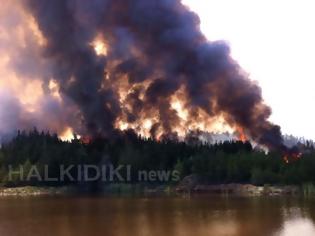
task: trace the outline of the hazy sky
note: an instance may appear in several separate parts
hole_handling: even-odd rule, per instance
[[[251,76],[252,80],[257,80],[263,89],[263,95],[266,101],[273,109],[273,114],[271,120],[281,125],[283,132],[315,139],[315,111],[314,107],[315,97],[315,18],[314,11],[315,7],[315,0],[182,0],[200,15],[202,26],[202,30],[210,40],[225,40],[231,45],[232,55]]]

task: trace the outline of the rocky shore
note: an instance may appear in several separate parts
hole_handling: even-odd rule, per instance
[[[268,185],[262,186],[257,186],[249,184],[226,184],[210,185],[200,184],[196,176],[187,176],[181,181],[175,189],[176,192],[181,193],[198,193],[203,194],[201,193],[212,194],[225,194],[247,196],[263,196],[286,195],[297,195],[302,193],[301,187],[297,186],[272,186]]]
[[[26,186],[24,187],[4,188],[0,188],[0,197],[15,196],[44,196],[61,195],[69,193],[70,191],[69,187],[40,187]]]
[[[106,194],[106,193],[119,194],[127,193],[131,194],[135,193],[154,194],[211,194],[227,195],[248,196],[265,196],[288,195],[296,195],[303,194],[302,188],[298,186],[272,186],[268,185],[262,186],[257,186],[249,184],[220,184],[216,185],[200,184],[194,176],[187,176],[179,184],[172,186],[167,185],[151,187],[147,186],[141,186],[130,184],[126,185],[118,184],[109,187],[99,192]],[[0,197],[13,196],[50,196],[59,195],[78,194],[82,193],[87,194],[88,192],[80,191],[74,187],[42,187],[27,186],[23,187],[5,188],[0,188]]]

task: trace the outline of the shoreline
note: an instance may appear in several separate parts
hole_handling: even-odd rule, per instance
[[[250,184],[220,184],[216,185],[197,185],[192,188],[186,188],[183,186],[176,187],[176,191],[181,193],[204,194],[232,195],[233,196],[258,196],[256,197],[263,196],[287,196],[302,195],[303,193],[302,188],[298,186],[279,186],[273,185],[257,186]]]
[[[0,190],[0,198],[3,197],[20,196],[18,197],[38,196],[49,196],[64,195],[68,194],[72,192],[72,187],[62,186],[64,187],[46,187],[28,186],[24,186],[22,187],[1,187]]]
[[[293,196],[308,195],[303,193],[302,187],[298,186],[274,186],[270,185],[262,186],[256,186],[249,184],[229,184],[207,185],[184,186],[180,185],[171,186],[167,185],[151,187],[147,186],[141,186],[133,184],[112,184],[100,191],[93,192],[83,191],[74,186],[50,187],[22,186],[24,187],[4,187],[0,188],[0,197],[8,197],[19,196],[17,197],[48,196],[82,195],[117,194],[133,194],[156,195],[178,195],[195,194],[199,195],[208,194],[214,195],[255,197],[266,196]]]

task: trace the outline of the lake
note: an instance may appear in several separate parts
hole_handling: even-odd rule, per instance
[[[315,199],[291,198],[279,197],[257,198],[208,196],[184,197],[106,197],[54,197],[4,198],[0,199],[0,236],[7,236],[54,236],[97,236],[101,235],[110,236],[206,236],[264,236],[268,235],[291,236],[311,236],[315,235]]]

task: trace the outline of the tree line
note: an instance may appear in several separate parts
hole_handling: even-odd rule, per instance
[[[305,147],[307,151],[303,154],[302,158],[288,163],[283,160],[283,154],[279,152],[271,152],[267,154],[263,151],[255,148],[249,142],[229,141],[213,144],[194,143],[169,140],[160,141],[139,137],[132,132],[127,131],[122,135],[113,139],[97,138],[88,143],[84,143],[79,139],[75,139],[70,142],[61,141],[56,134],[34,130],[29,132],[19,131],[15,137],[1,146],[0,153],[0,181],[2,186],[41,185],[54,185],[81,184],[80,182],[67,179],[61,182],[46,182],[35,179],[28,182],[9,178],[10,171],[23,167],[25,174],[32,166],[36,166],[38,171],[42,173],[48,165],[50,178],[60,176],[60,166],[81,165],[111,165],[115,167],[122,165],[131,165],[133,174],[141,170],[177,170],[181,178],[194,174],[199,176],[201,181],[207,184],[230,183],[251,183],[256,185],[273,184],[296,184],[315,183],[315,151],[313,146]],[[71,172],[76,172],[75,167]]]

